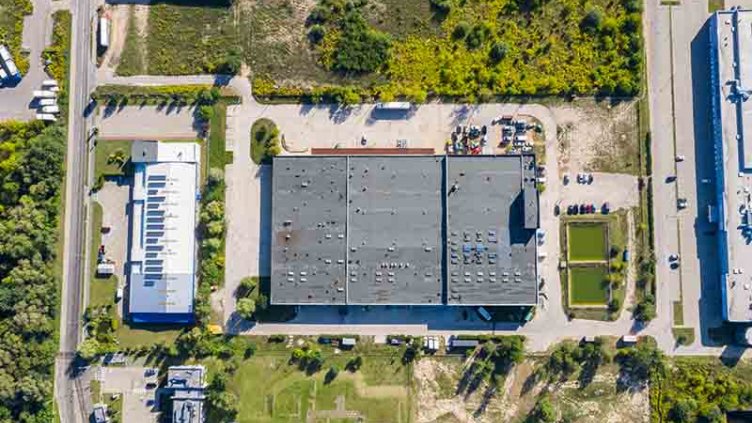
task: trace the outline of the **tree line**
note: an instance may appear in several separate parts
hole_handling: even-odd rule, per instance
[[[58,300],[58,281],[53,270],[53,264],[56,258],[57,228],[59,218],[61,182],[64,174],[65,136],[64,128],[57,126],[45,127],[40,121],[30,123],[8,122],[0,125],[0,396],[0,422],[52,422],[53,411],[51,403],[55,353],[57,349],[55,322]]]

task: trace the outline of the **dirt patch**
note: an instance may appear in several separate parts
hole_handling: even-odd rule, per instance
[[[104,54],[102,61],[102,69],[114,72],[120,62],[120,58],[126,42],[128,26],[130,22],[131,8],[134,6],[128,5],[106,5],[104,11],[105,15],[110,17],[111,21],[110,30],[110,45],[108,49]]]
[[[545,394],[549,397],[558,415],[566,421],[595,423],[606,422],[620,423],[649,422],[649,400],[647,391],[617,391],[616,386],[617,367],[613,366],[604,366],[586,386],[581,386],[576,379],[562,383],[550,383],[535,372],[541,364],[540,360],[528,359],[513,368],[505,378],[500,378],[498,389],[493,389],[489,386],[483,386],[471,393],[456,393],[446,398],[440,394],[447,391],[441,379],[448,374],[456,383],[466,366],[460,359],[434,358],[422,358],[414,367],[414,379],[416,384],[418,411],[417,421],[425,423],[458,422],[464,423],[507,422],[524,421],[540,397]]]
[[[620,103],[614,105],[589,101],[583,101],[572,104],[569,103],[550,107],[557,123],[557,135],[559,142],[559,164],[561,173],[596,172],[623,173],[637,175],[639,172],[639,155],[637,110],[635,101]]]

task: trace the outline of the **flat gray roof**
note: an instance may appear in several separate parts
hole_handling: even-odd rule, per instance
[[[426,305],[437,304],[532,305],[536,304],[535,229],[526,229],[530,224],[537,228],[538,215],[533,156],[282,156],[273,159],[271,302],[275,304],[349,304]],[[457,242],[461,250],[465,232],[471,233],[473,251],[479,251],[475,236],[482,230],[485,245],[490,230],[496,235],[495,246],[482,247],[485,262],[448,264],[450,255],[447,241]],[[464,275],[446,291],[449,270]],[[448,195],[449,180],[459,180],[461,187]],[[487,278],[497,272],[498,279],[478,281],[479,271]],[[471,285],[464,281],[465,272],[472,272]],[[447,227],[456,229],[458,235],[449,237]],[[503,272],[511,273],[509,283],[503,281]]]
[[[416,157],[405,156],[389,157],[380,156],[376,157],[353,157],[349,158],[350,174],[349,201],[348,304],[440,304],[442,288],[441,254],[442,250],[442,158],[430,156]]]
[[[537,303],[535,230],[538,217],[537,193],[535,189],[535,163],[532,156],[509,156],[501,160],[497,157],[452,156],[448,163],[448,191],[447,202],[448,240],[448,285],[447,302],[451,304],[474,305],[533,305]],[[526,228],[532,224],[530,215],[535,217],[533,229]]]
[[[273,171],[272,232],[271,301],[276,304],[345,304],[347,298],[346,287],[346,231],[347,209],[346,195],[347,187],[347,170],[346,157],[317,157],[310,160],[299,158],[275,158]]]
[[[719,249],[721,269],[721,280],[724,299],[724,319],[734,322],[752,322],[752,270],[752,247],[752,194],[752,103],[749,91],[752,87],[752,60],[749,54],[752,50],[752,10],[739,9],[735,11],[719,11],[711,18],[711,60],[713,95],[713,116],[717,197],[716,202],[719,233]]]

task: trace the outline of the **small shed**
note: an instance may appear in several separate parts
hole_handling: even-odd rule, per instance
[[[104,262],[97,264],[96,270],[97,276],[109,276],[115,273],[115,267],[114,263],[110,262]]]

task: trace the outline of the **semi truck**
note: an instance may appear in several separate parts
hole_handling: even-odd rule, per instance
[[[56,105],[56,101],[58,101],[54,98],[42,98],[41,100],[40,98],[39,105],[42,106],[51,106]]]

